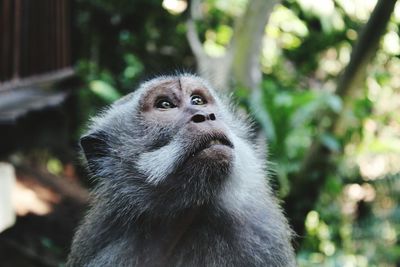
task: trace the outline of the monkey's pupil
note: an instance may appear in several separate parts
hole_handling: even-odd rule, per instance
[[[194,105],[204,105],[205,103],[205,102],[202,97],[198,96],[193,96],[191,100],[191,103]]]
[[[172,106],[171,105],[169,102],[165,101],[164,102],[163,100],[162,105],[164,108],[168,108]]]
[[[161,100],[157,102],[156,107],[162,109],[169,109],[174,107],[174,105],[170,102],[166,100]]]

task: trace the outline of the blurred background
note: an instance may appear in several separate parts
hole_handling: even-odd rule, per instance
[[[393,0],[168,0],[0,0],[0,266],[64,266],[74,230],[87,207],[88,191],[94,183],[88,176],[80,161],[78,141],[90,116],[123,95],[132,91],[144,80],[160,75],[186,71],[206,77],[221,93],[230,94],[241,110],[253,117],[260,135],[265,137],[269,146],[265,154],[270,162],[270,181],[277,195],[284,200],[284,209],[297,236],[295,244],[299,266],[400,266],[400,118],[400,5]]]

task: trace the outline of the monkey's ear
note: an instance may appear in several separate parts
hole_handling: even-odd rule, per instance
[[[99,161],[103,156],[107,155],[108,146],[107,143],[107,135],[103,132],[99,131],[97,132],[90,133],[81,137],[80,141],[80,145],[87,161],[88,166],[91,172],[95,172],[96,169],[98,169],[100,163]]]

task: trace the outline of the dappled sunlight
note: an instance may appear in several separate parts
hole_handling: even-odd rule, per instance
[[[398,35],[395,31],[390,31],[384,36],[383,41],[383,49],[389,53],[391,55],[396,55],[400,53],[400,39]]]
[[[351,48],[348,43],[343,43],[336,48],[330,48],[325,51],[321,54],[321,59],[319,63],[319,67],[316,71],[316,78],[323,80],[328,80],[332,77],[336,77],[343,69],[346,66],[350,59]]]
[[[297,1],[303,9],[304,10],[313,14],[321,17],[324,16],[331,16],[335,10],[334,7],[334,1],[332,0],[322,0],[318,1],[308,0],[297,0]]]
[[[59,196],[56,195],[47,189],[43,187],[37,186],[33,189],[18,181],[17,181],[14,188],[12,195],[12,202],[16,213],[20,216],[24,216],[31,213],[38,215],[45,215],[51,212],[54,204],[59,202],[60,200]]]
[[[345,11],[345,12],[353,18],[358,20],[365,21],[369,18],[369,15],[376,4],[378,0],[351,0],[353,1],[345,0],[336,0],[336,1]]]
[[[344,190],[344,194],[349,198],[349,200],[355,201],[359,201],[363,199],[364,197],[364,191],[360,185],[358,184],[349,184],[348,186],[347,184]]]
[[[398,2],[397,2],[395,7],[393,15],[394,19],[395,22],[399,23],[400,21],[400,3]]]
[[[187,1],[183,0],[163,0],[162,5],[162,7],[172,14],[175,15],[179,14],[185,11],[187,7],[188,4]]]
[[[341,71],[344,66],[339,60],[338,62],[338,54],[336,49],[332,48],[331,48],[329,49],[328,49],[323,57],[323,60],[321,60],[320,65],[322,72],[326,73],[330,75],[337,75]],[[323,78],[325,77],[321,77],[319,78]]]
[[[374,187],[367,183],[365,183],[361,185],[359,184],[350,184],[346,185],[343,191],[342,208],[343,215],[344,214],[354,216],[357,211],[357,204],[359,201],[363,201],[370,202],[374,201],[376,194]]]
[[[306,26],[303,21],[298,18],[291,10],[281,5],[277,5],[272,13],[268,24],[266,27],[266,37],[270,38],[276,42],[279,47],[284,48],[294,48],[298,47],[301,43],[301,38],[306,37],[309,32]],[[264,44],[264,50],[268,50],[268,44]]]
[[[370,156],[372,157],[365,156],[360,158],[358,162],[360,169],[361,175],[367,180],[373,180],[381,177],[388,172],[386,157],[385,155],[380,155],[375,156]]]

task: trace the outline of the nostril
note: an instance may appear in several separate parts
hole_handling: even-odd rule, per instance
[[[209,114],[209,119],[212,120],[216,120],[215,114],[214,113],[210,113],[212,114]]]
[[[206,117],[205,116],[200,114],[197,114],[193,116],[191,120],[196,123],[204,122],[206,119]]]

